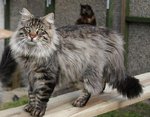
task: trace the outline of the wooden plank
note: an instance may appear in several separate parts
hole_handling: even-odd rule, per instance
[[[11,37],[13,33],[13,32],[3,29],[0,29],[0,39],[7,38]]]
[[[46,113],[44,117],[86,117],[91,117],[105,113],[113,110],[127,106],[150,98],[150,81],[149,76],[150,78],[150,73],[144,73],[146,74],[137,75],[136,78],[138,78],[142,84],[143,86],[144,91],[141,97],[136,98],[131,100],[124,98],[115,91],[117,90],[111,90],[111,88],[107,87],[106,88],[104,94],[97,96],[92,97],[85,107],[81,108],[75,107],[74,108],[71,104],[73,100],[79,96],[80,92],[81,91],[78,91],[70,93],[55,97],[56,98],[51,98],[48,104],[48,107]],[[27,113],[23,111],[23,106],[15,108],[1,111],[0,112],[1,117],[29,117],[31,116]]]

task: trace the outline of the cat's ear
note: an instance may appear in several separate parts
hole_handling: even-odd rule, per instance
[[[21,17],[21,21],[26,21],[34,17],[26,8],[25,9],[24,7],[20,13],[22,16]]]
[[[54,13],[49,13],[49,14],[43,17],[42,19],[47,22],[51,24],[54,24]]]
[[[83,7],[82,3],[81,5],[80,3],[80,7]]]

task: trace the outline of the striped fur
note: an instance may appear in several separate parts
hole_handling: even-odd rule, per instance
[[[28,76],[29,84],[29,104],[25,108],[26,111],[31,113],[31,115],[36,116],[43,116],[45,112],[47,103],[51,94],[56,86],[60,87],[63,83],[67,85],[70,82],[82,81],[83,90],[83,94],[72,104],[75,106],[84,106],[87,102],[91,94],[92,95],[100,94],[103,90],[106,82],[113,86],[113,88],[117,88],[119,92],[125,96],[132,97],[140,96],[139,95],[142,91],[141,86],[138,81],[134,83],[135,87],[131,85],[133,80],[128,79],[136,79],[134,78],[127,78],[125,74],[123,55],[123,45],[124,43],[121,36],[105,28],[101,27],[96,27],[84,25],[85,26],[68,26],[60,28],[56,30],[54,24],[54,17],[52,13],[44,17],[40,18],[35,18],[30,12],[23,8],[22,17],[19,25],[15,33],[11,39],[10,44],[13,55],[15,59],[25,72]],[[131,87],[135,90],[128,89],[128,80]],[[121,87],[123,83],[125,83],[125,87]],[[130,90],[132,91],[127,91],[127,89]]]

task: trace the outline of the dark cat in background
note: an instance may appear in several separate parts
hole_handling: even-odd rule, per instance
[[[81,16],[76,22],[76,24],[87,24],[91,25],[96,26],[96,19],[93,11],[91,6],[86,4],[84,5],[81,4],[80,7],[81,8],[80,11],[80,16]]]

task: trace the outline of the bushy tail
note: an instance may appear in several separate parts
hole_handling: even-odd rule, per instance
[[[119,82],[118,80],[116,84],[115,82],[115,87],[116,87],[118,92],[122,94],[124,96],[128,97],[129,99],[134,98],[140,96],[140,95],[143,91],[141,84],[140,85],[139,80],[134,77],[128,76],[125,77],[127,78],[121,79]]]
[[[11,76],[15,71],[17,66],[17,64],[12,56],[11,50],[9,46],[7,46],[4,50],[0,64],[0,81],[1,81],[3,86],[7,86],[11,84],[12,81]]]
[[[106,44],[108,49],[114,51],[111,51],[111,54],[106,54],[107,60],[107,65],[106,65],[104,70],[104,74],[106,77],[107,82],[114,88],[117,88],[118,92],[122,94],[122,95],[127,97],[130,98],[138,97],[142,92],[143,91],[142,88],[141,83],[140,85],[139,80],[133,77],[125,75],[124,58],[124,45],[123,38],[120,36],[114,33],[110,34],[110,39],[108,39]],[[108,45],[107,43],[109,43]]]

